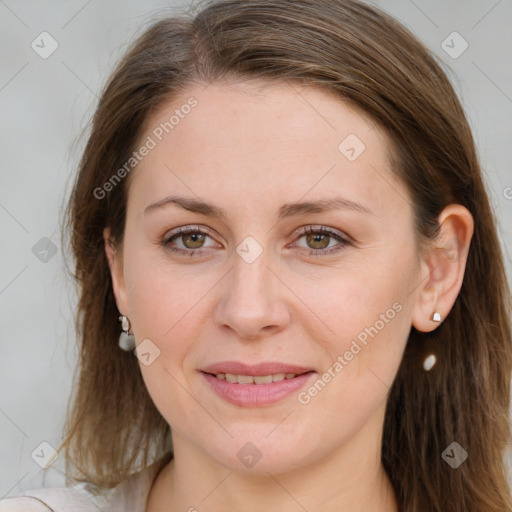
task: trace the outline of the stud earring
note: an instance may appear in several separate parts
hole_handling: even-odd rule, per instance
[[[122,331],[119,337],[119,347],[125,351],[132,351],[136,348],[135,339],[134,335],[129,332],[131,325],[128,318],[124,315],[121,315],[119,318],[123,332]]]

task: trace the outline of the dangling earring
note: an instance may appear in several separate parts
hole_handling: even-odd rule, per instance
[[[429,354],[425,359],[423,363],[423,367],[425,371],[430,371],[436,363],[437,359],[435,355],[433,354]]]
[[[120,319],[123,332],[122,331],[119,337],[119,347],[126,351],[132,351],[136,348],[135,339],[134,335],[129,332],[131,326],[129,320],[125,315],[122,315],[118,318]]]

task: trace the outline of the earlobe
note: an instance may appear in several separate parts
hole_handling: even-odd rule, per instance
[[[126,290],[122,267],[122,256],[119,254],[111,237],[109,228],[105,228],[103,232],[105,251],[109,266],[113,291],[117,307],[122,314],[129,315]]]
[[[412,323],[415,328],[422,332],[429,332],[435,330],[446,317],[448,310],[444,310],[440,303],[439,296],[441,295],[439,287],[432,285],[429,287],[425,286],[419,290],[417,300],[414,307],[412,319]],[[428,276],[425,281],[433,282]],[[439,281],[437,286],[440,286]]]
[[[448,315],[453,306],[462,286],[469,249],[474,228],[474,222],[471,214],[464,206],[457,204],[451,204],[445,208],[439,217],[440,230],[438,238],[433,242],[430,250],[424,255],[422,263],[422,284],[417,288],[416,299],[413,311],[412,324],[418,331],[427,332],[435,330]]]

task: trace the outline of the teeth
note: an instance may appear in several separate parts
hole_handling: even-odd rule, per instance
[[[238,375],[226,373],[220,373],[215,376],[221,380],[225,380],[231,383],[246,384],[269,384],[269,383],[282,381],[286,379],[291,379],[297,375],[292,373],[288,374],[281,373],[263,376],[258,376]]]
[[[254,383],[257,384],[263,384],[272,383],[273,380],[272,375],[268,375],[266,376],[254,376],[253,379]]]

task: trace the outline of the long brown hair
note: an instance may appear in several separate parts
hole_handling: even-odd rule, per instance
[[[101,231],[109,225],[116,245],[123,241],[128,180],[121,180],[99,200],[96,192],[122,167],[136,148],[146,121],[154,109],[194,82],[209,83],[218,78],[283,80],[324,87],[371,116],[386,132],[391,144],[392,169],[408,188],[415,211],[415,230],[419,243],[436,239],[439,213],[450,203],[460,203],[472,213],[475,227],[461,291],[445,321],[432,333],[422,333],[412,327],[401,366],[389,392],[383,436],[382,461],[395,489],[401,511],[442,512],[478,511],[499,512],[512,509],[505,462],[510,436],[508,413],[512,367],[511,300],[493,213],[486,192],[472,134],[457,95],[434,55],[400,23],[373,6],[354,0],[222,0],[205,2],[195,15],[168,17],[155,22],[134,42],[109,79],[100,98],[68,208],[66,229],[76,264],[74,272],[80,291],[77,321],[80,344],[79,372],[70,401],[64,441],[68,475],[110,488],[131,473],[157,460],[170,460],[169,427],[155,407],[145,387],[135,356],[118,348],[119,323]],[[455,440],[468,452],[468,459],[455,470],[442,459],[442,452]],[[421,368],[427,350],[434,350],[440,362],[428,373]]]

